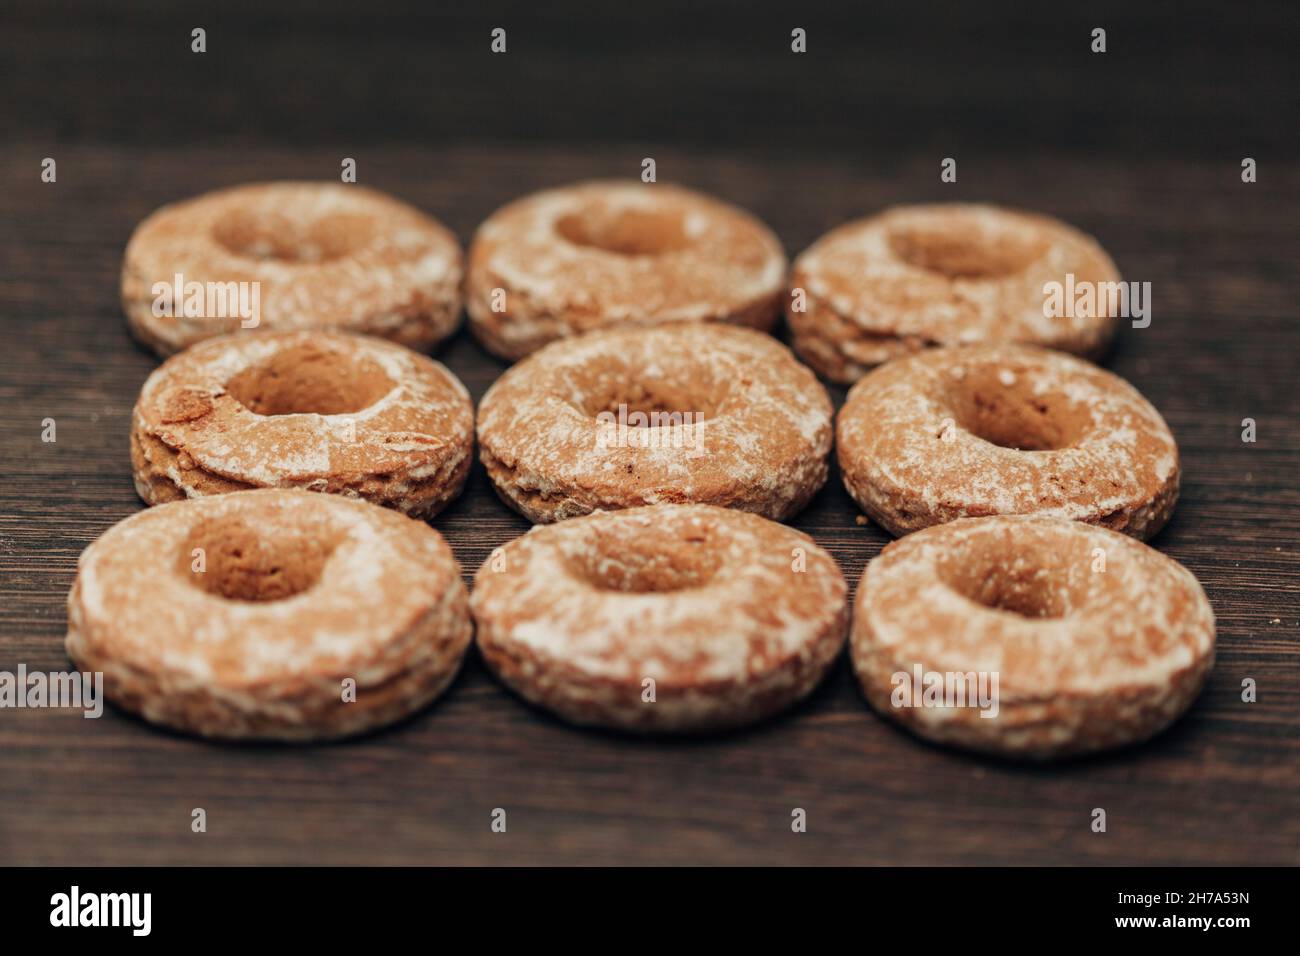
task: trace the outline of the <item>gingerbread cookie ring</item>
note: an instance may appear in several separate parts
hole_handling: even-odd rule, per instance
[[[1180,471],[1177,443],[1160,414],[1127,382],[1082,360],[1047,350],[1011,344],[930,350],[884,365],[854,385],[836,423],[838,459],[847,491],[869,516],[895,536],[959,518],[1005,514],[1041,514],[1101,525],[1144,540],[1155,535],[1170,518],[1178,498]]]
[[[1095,358],[1107,349],[1116,331],[1117,319],[1108,295],[1046,311],[1064,313],[1045,316],[1045,287],[1054,282],[1073,288],[1120,281],[1115,264],[1093,238],[1051,217],[984,205],[942,204],[898,207],[833,229],[795,259],[786,306],[795,351],[823,376],[838,383],[851,384],[876,365],[926,347],[1011,341],[1028,343]]]
[[[947,745],[1010,758],[1046,760],[1129,745],[1154,736],[1185,712],[1200,691],[1214,662],[1215,632],[1213,611],[1199,583],[1185,568],[1146,545],[1109,530],[1053,518],[1017,516],[966,519],[931,528],[892,543],[866,567],[857,591],[851,638],[852,662],[868,702],[877,712],[925,738]]]
[[[458,324],[463,261],[456,238],[436,220],[385,194],[355,185],[281,181],[225,189],[162,207],[140,223],[127,245],[122,274],[122,301],[131,330],[140,341],[164,357],[208,337],[240,331],[257,333],[300,329],[353,331],[383,337],[423,351],[450,335]]]
[[[534,522],[551,522],[583,514],[650,504],[695,502],[738,508],[782,521],[802,509],[826,481],[832,438],[831,403],[816,377],[770,336],[744,328],[717,324],[683,323],[663,326],[601,330],[551,344],[505,372],[480,401],[478,433],[481,459],[501,499]]]
[[[535,193],[501,208],[480,226],[469,251],[467,306],[471,330],[486,349],[512,362],[556,339],[613,324],[716,320],[769,330],[778,318],[787,260],[778,239],[764,224],[743,210],[708,196],[668,185],[597,181]]]
[[[661,505],[591,515],[549,526],[539,526],[501,548],[478,570],[471,600],[478,645],[488,666],[519,695],[573,723],[641,732],[700,732],[738,727],[773,715],[808,695],[827,672],[843,644],[848,621],[847,586],[833,558],[802,533],[751,514],[704,505]]]
[[[473,406],[463,384],[440,363],[382,339],[328,332],[283,332],[250,336],[232,335],[206,341],[164,362],[144,384],[132,418],[131,453],[137,492],[149,504],[262,487],[298,488],[360,498],[421,518],[431,518],[462,491],[472,462]]]
[[[422,709],[452,682],[472,635],[467,596],[455,558],[441,536],[426,525],[363,502],[287,490],[261,490],[167,504],[137,513],[109,529],[83,552],[70,596],[66,651],[79,670],[102,672],[108,699],[153,723],[211,738],[304,741],[352,736],[389,724]]]

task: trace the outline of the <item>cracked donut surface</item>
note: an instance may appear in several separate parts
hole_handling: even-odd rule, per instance
[[[1149,738],[1177,720],[1199,693],[1214,662],[1215,618],[1202,587],[1185,568],[1146,545],[1106,529],[1055,518],[1002,516],[961,520],[927,529],[889,544],[866,568],[857,589],[851,639],[853,665],[869,703],[877,712],[938,743],[1012,758],[1050,759],[1123,746]],[[965,685],[964,697],[916,694],[924,682],[939,688],[936,678]],[[975,685],[988,693],[972,707]]]
[[[494,354],[513,361],[556,339],[610,325],[692,321],[727,322],[767,330],[778,318],[787,262],[782,247],[770,229],[744,210],[700,193],[665,184],[615,181],[597,181],[538,192],[495,211],[478,229],[469,252],[466,301],[472,333]]]
[[[103,672],[107,698],[152,722],[206,737],[292,741],[336,738],[365,732],[408,716],[438,696],[453,680],[472,635],[466,593],[456,560],[442,537],[428,525],[362,502],[289,490],[259,490],[166,504],[137,513],[110,528],[82,553],[68,603],[67,653],[79,669]]]
[[[1094,358],[1104,352],[1115,334],[1117,319],[1108,299],[1061,310],[1064,315],[1044,315],[1045,284],[1073,278],[1076,287],[1120,281],[1116,266],[1093,238],[1052,217],[986,205],[956,203],[897,207],[833,229],[794,259],[786,310],[796,352],[825,378],[848,385],[877,365],[904,354],[935,346],[1012,341],[1039,345]]]
[[[276,182],[232,187],[164,206],[139,223],[127,246],[122,271],[122,303],[133,335],[163,356],[220,334],[312,329],[334,329],[380,336],[422,351],[452,334],[459,320],[463,257],[455,237],[435,219],[388,195],[359,186],[338,183]],[[242,284],[249,305],[256,282],[257,314],[229,305]],[[190,282],[202,297],[201,315],[186,314]],[[179,275],[182,294],[159,297],[175,286]]]
[[[1047,350],[1013,344],[931,350],[884,365],[854,385],[837,420],[837,454],[846,489],[869,516],[895,536],[959,518],[1005,514],[1040,514],[1099,524],[1144,540],[1159,532],[1172,514],[1179,492],[1180,468],[1177,443],[1160,414],[1128,382],[1085,361]]]
[[[341,333],[291,332],[227,337],[205,341],[164,362],[145,382],[132,418],[131,453],[137,492],[149,504],[262,487],[296,488],[360,498],[421,518],[432,517],[462,491],[472,462],[473,408],[466,389],[450,371],[434,360],[384,340]]]
[[[846,582],[833,559],[804,533],[751,514],[704,505],[662,505],[595,514],[535,529],[501,547],[478,571],[471,600],[478,645],[488,666],[518,694],[574,723],[646,732],[694,732],[736,727],[775,714],[807,695],[827,672],[843,644],[848,621]]]
[[[697,502],[736,508],[780,520],[799,512],[825,482],[832,439],[831,404],[823,386],[783,345],[761,332],[720,324],[682,323],[665,326],[601,330],[554,343],[507,370],[487,392],[479,406],[478,434],[481,459],[501,499],[534,522],[555,521],[591,512],[650,504]]]

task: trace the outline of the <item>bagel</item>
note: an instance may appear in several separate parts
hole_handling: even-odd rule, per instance
[[[812,373],[771,337],[749,329],[717,324],[685,323],[652,327],[609,329],[555,342],[504,372],[480,402],[478,432],[481,460],[501,499],[534,522],[555,521],[591,512],[650,504],[696,502],[732,507],[781,520],[801,510],[825,482],[832,439],[830,400]]]
[[[851,390],[837,420],[838,461],[849,494],[878,523],[895,536],[963,517],[1034,513],[1099,524],[1144,540],[1156,534],[1168,520],[1179,496],[1180,470],[1178,447],[1163,418],[1134,388],[1117,376],[1069,355],[1025,346],[992,345],[931,350],[891,362],[862,378]]]
[[[957,520],[891,543],[865,569],[858,587],[851,636],[853,666],[871,707],[922,737],[944,744],[1010,758],[1045,760],[1123,746],[1150,738],[1178,719],[1199,693],[1215,660],[1214,612],[1198,582],[1185,568],[1140,542],[1108,530],[1056,518],[1001,516]],[[972,684],[995,691],[972,707]],[[957,693],[939,694],[940,683]],[[936,689],[928,698],[922,686]]]
[[[122,274],[122,302],[131,331],[143,343],[164,357],[208,337],[239,331],[340,330],[377,335],[423,351],[452,334],[459,320],[462,256],[456,238],[436,220],[387,195],[360,186],[337,183],[276,182],[223,189],[160,208],[139,224],[127,245]],[[240,295],[240,309],[230,305]]]
[[[471,600],[479,648],[488,666],[519,695],[573,723],[644,732],[696,732],[737,727],[777,713],[807,695],[829,669],[843,643],[848,621],[847,586],[833,558],[802,533],[751,514],[704,505],[661,505],[591,515],[537,528],[501,547],[478,571]]]
[[[425,706],[451,683],[470,640],[471,624],[458,566],[442,536],[424,524],[361,502],[297,491],[270,489],[170,503],[138,513],[110,528],[83,552],[68,603],[67,653],[79,669],[104,673],[105,695],[117,705],[157,724],[205,737],[301,741],[351,736],[398,720]]]
[[[137,491],[148,504],[259,487],[292,487],[362,498],[424,519],[433,516],[462,491],[472,461],[473,407],[463,384],[440,363],[385,340],[331,332],[281,332],[251,336],[233,335],[205,341],[167,360],[145,381],[132,417],[131,454]]]
[[[1076,283],[1119,282],[1115,265],[1094,239],[1051,217],[989,206],[957,203],[898,207],[833,229],[794,260],[786,309],[796,352],[824,377],[842,384],[852,383],[874,366],[904,354],[934,346],[1013,341],[1034,344],[1094,358],[1105,352],[1115,333],[1118,320],[1105,300],[1061,316],[1046,317],[1044,285],[1073,275]]]
[[[466,303],[472,332],[488,351],[513,362],[553,340],[612,324],[719,320],[769,331],[779,314],[786,259],[779,241],[767,227],[743,210],[702,194],[667,185],[596,181],[535,193],[501,208],[480,226],[470,247]]]

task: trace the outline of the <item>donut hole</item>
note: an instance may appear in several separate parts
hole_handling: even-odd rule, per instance
[[[706,383],[667,376],[647,376],[644,369],[629,368],[601,378],[587,389],[581,407],[583,412],[591,417],[622,422],[630,427],[666,427],[682,424],[693,424],[716,417],[719,396]]]
[[[1078,407],[1060,392],[1035,393],[1029,375],[998,367],[966,367],[964,376],[949,389],[949,396],[956,423],[971,434],[994,445],[1019,451],[1053,451],[1073,446],[1081,437],[1091,420],[1086,409]]]
[[[1012,540],[1002,540],[996,545],[959,547],[940,561],[939,577],[957,593],[984,607],[1031,619],[1056,619],[1064,617],[1069,607],[1068,590],[1062,583],[1069,581],[1069,568],[1065,567],[1061,554],[1035,541],[1023,544]]]
[[[190,530],[180,557],[182,571],[199,589],[228,600],[261,603],[283,600],[307,591],[318,583],[325,565],[338,543],[339,537],[317,528],[312,535],[286,535],[273,528],[253,526],[234,516],[203,519]]]
[[[720,546],[706,530],[695,528],[669,530],[637,525],[635,535],[621,535],[616,539],[600,534],[589,535],[569,556],[570,568],[577,577],[599,591],[631,593],[667,593],[704,587],[714,578],[720,566]]]
[[[682,249],[690,244],[683,215],[674,210],[626,208],[614,210],[592,209],[566,215],[557,220],[554,228],[562,238],[573,244],[623,256],[656,256]]]
[[[895,226],[888,234],[888,241],[893,254],[908,265],[954,279],[995,279],[1022,272],[1045,253],[1048,241],[1025,228],[947,212],[943,217],[927,218]]]
[[[227,393],[255,414],[268,416],[310,413],[332,415],[358,412],[376,403],[395,387],[396,383],[373,360],[309,342],[279,350],[262,363],[244,369],[226,383]]]
[[[213,237],[226,250],[242,258],[253,260],[308,264],[327,262],[345,257],[369,243],[374,234],[373,221],[368,217],[350,213],[332,213],[309,218],[247,208],[237,208],[228,212],[213,228]]]

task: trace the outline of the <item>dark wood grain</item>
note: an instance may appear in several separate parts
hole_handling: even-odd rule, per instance
[[[112,710],[97,722],[59,711],[0,711],[0,862],[43,863],[1159,863],[1296,862],[1300,833],[1296,689],[1300,688],[1296,475],[1300,466],[1294,271],[1300,179],[1293,170],[1266,168],[1256,186],[1240,184],[1235,162],[971,156],[958,186],[940,186],[930,156],[902,162],[659,149],[660,175],[719,193],[765,216],[794,253],[830,224],[893,201],[947,197],[1002,200],[1059,214],[1100,236],[1129,277],[1154,283],[1152,327],[1127,331],[1108,365],[1146,393],[1168,418],[1183,450],[1186,481],[1176,519],[1154,543],[1202,580],[1219,616],[1219,661],[1207,689],[1186,718],[1154,742],[1118,754],[1042,769],[984,761],[919,743],[870,714],[842,663],[812,699],[793,713],[747,732],[695,741],[647,741],[571,729],[524,705],[496,684],[475,658],[444,700],[398,728],[347,744],[304,748],[219,746],[167,734]],[[109,525],[141,508],[130,481],[125,434],[137,389],[156,361],[127,337],[116,293],[121,249],[134,224],[159,203],[227,183],[259,178],[330,175],[338,160],[328,149],[61,148],[57,185],[38,184],[39,144],[21,144],[7,156],[1,200],[4,260],[0,438],[6,478],[0,488],[0,668],[62,669],[66,595],[79,551]],[[372,148],[360,152],[363,178],[443,217],[464,239],[496,204],[535,187],[580,177],[629,173],[647,148],[553,147]],[[465,497],[436,520],[469,573],[497,546],[525,529],[475,471]],[[887,540],[876,527],[863,525],[836,477],[796,523],[831,550],[852,580]],[[478,397],[502,368],[463,333],[439,354]],[[1088,829],[1091,808],[1106,807],[1110,832],[1097,836]],[[795,836],[788,828],[792,807],[808,810],[809,832]],[[508,809],[508,833],[489,832],[492,808]],[[188,829],[192,807],[208,810],[208,833]],[[1258,420],[1259,442],[1241,443],[1241,418]],[[1244,677],[1259,682],[1258,703],[1239,701]],[[58,421],[57,444],[38,439],[44,417]]]
[[[1081,5],[931,0],[865,5],[834,0],[748,0],[744,4],[667,0],[644,4],[572,0],[490,0],[461,4],[408,0],[283,2],[224,0],[221,4],[140,0],[9,0],[0,37],[0,58],[23,95],[6,99],[6,120],[49,139],[130,142],[156,149],[166,144],[210,145],[235,141],[308,143],[349,148],[368,141],[465,142],[509,140],[635,142],[869,150],[899,156],[920,148],[952,156],[979,142],[1029,148],[1116,149],[1212,157],[1224,146],[1295,157],[1295,49],[1300,12],[1291,0],[1260,0],[1230,8],[1212,0],[1183,0],[1174,8],[1125,0],[1095,0]],[[508,54],[490,53],[490,30],[507,29]],[[793,27],[807,31],[808,53],[789,54]],[[207,53],[190,53],[190,30],[207,29]],[[1107,30],[1107,53],[1091,53],[1091,30]]]
[[[1097,235],[1129,278],[1153,283],[1152,326],[1125,332],[1106,365],[1133,382],[1166,416],[1182,447],[1185,480],[1177,515],[1153,545],[1188,566],[1204,584],[1219,618],[1218,667],[1186,718],[1154,741],[1127,751],[1051,767],[1019,767],[925,746],[868,711],[843,660],[812,698],[793,712],[747,732],[690,741],[642,740],[572,729],[521,703],[492,680],[474,654],[445,699],[397,728],[336,746],[220,746],[169,734],[111,709],[99,721],[51,710],[0,710],[0,864],[469,863],[700,863],[1237,864],[1300,863],[1300,391],[1296,386],[1300,181],[1295,115],[1296,4],[1179,3],[1175,17],[1120,0],[1066,8],[961,3],[745,5],[492,2],[456,8],[414,0],[363,4],[334,0],[292,5],[13,0],[0,27],[0,506],[0,669],[64,669],[65,598],[82,548],[140,505],[131,486],[126,431],[137,390],[157,361],[128,338],[117,295],[121,253],[134,224],[160,204],[231,183],[278,178],[336,178],[343,156],[356,157],[361,179],[441,217],[465,240],[494,207],[528,190],[591,176],[630,176],[652,155],[661,177],[720,194],[764,216],[793,255],[828,227],[895,202],[986,199],[1053,213]],[[476,469],[463,498],[435,520],[469,574],[498,545],[525,530]],[[857,515],[836,474],[796,524],[830,549],[853,582],[887,538]],[[438,354],[479,397],[503,368],[462,333]],[[493,58],[486,43],[492,26],[509,28],[510,54]],[[809,54],[788,53],[790,27],[808,28]],[[1109,53],[1086,52],[1092,26],[1108,28]],[[209,29],[209,53],[188,52],[191,27]],[[943,156],[958,158],[958,183],[938,182]],[[1259,160],[1259,182],[1240,182],[1243,156]],[[44,156],[58,159],[57,184],[39,182]],[[1109,833],[1090,832],[1092,808],[1107,809]],[[508,810],[507,834],[488,829],[494,807]],[[793,807],[807,810],[808,833],[789,831]],[[194,807],[208,811],[208,833],[190,833]],[[1239,440],[1244,417],[1258,421],[1257,443]],[[42,419],[57,420],[57,443],[40,441]],[[1258,702],[1240,701],[1244,678],[1258,682]]]

